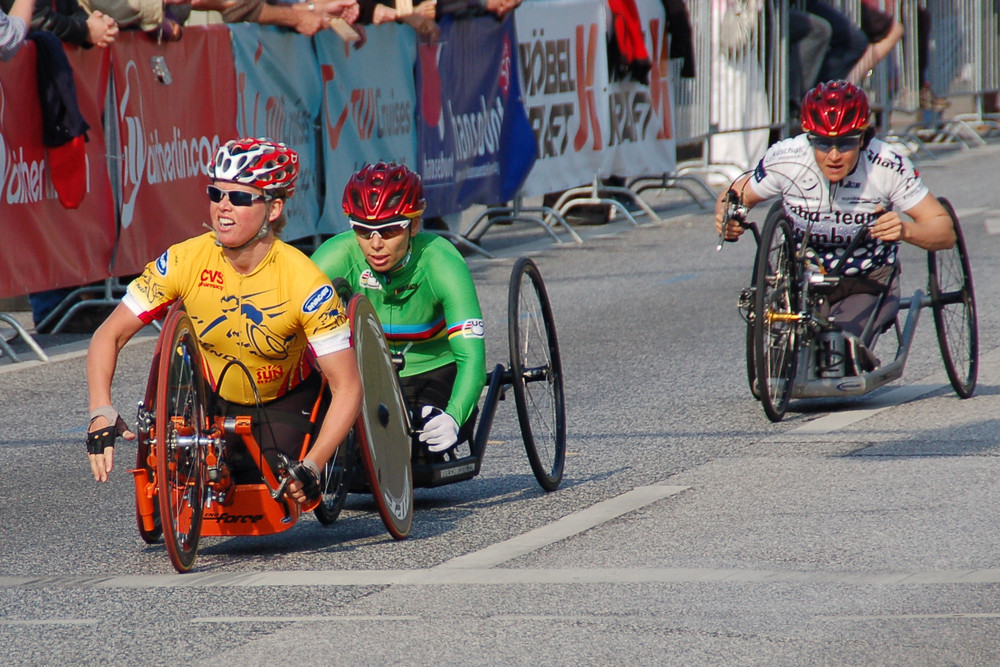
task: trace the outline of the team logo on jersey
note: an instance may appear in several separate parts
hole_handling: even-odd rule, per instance
[[[382,286],[374,274],[374,272],[369,269],[365,269],[359,276],[359,283],[360,287],[368,289],[376,289],[381,290]]]
[[[155,262],[155,270],[162,276],[166,276],[168,269],[168,251],[166,251],[159,256]]]
[[[484,323],[482,319],[470,319],[461,324],[461,336],[467,338],[484,338],[485,332]]]
[[[217,270],[205,269],[201,271],[199,287],[207,287],[215,289],[222,289],[224,285],[224,279],[222,271]]]
[[[331,285],[323,285],[311,294],[305,301],[303,307],[303,312],[308,313],[315,313],[323,304],[331,299],[334,293],[333,289]]]

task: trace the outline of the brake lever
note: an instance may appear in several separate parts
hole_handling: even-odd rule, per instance
[[[719,236],[719,242],[716,248],[717,252],[722,250],[726,241],[725,234],[730,220],[736,220],[741,227],[745,227],[746,219],[749,209],[741,203],[739,194],[733,188],[727,191],[727,199],[724,217]]]

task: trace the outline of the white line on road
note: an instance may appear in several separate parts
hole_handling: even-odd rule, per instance
[[[560,541],[664,498],[680,493],[690,487],[664,485],[639,487],[619,496],[598,503],[590,507],[571,514],[552,523],[478,551],[454,558],[433,569],[470,568],[488,568]]]
[[[889,391],[879,397],[878,401],[881,405],[876,407],[853,410],[842,410],[810,421],[787,432],[788,435],[816,435],[827,434],[844,428],[879,413],[938,390],[946,386],[941,384],[915,384],[898,387]]]

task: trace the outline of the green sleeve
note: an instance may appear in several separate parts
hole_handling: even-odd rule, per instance
[[[485,344],[481,308],[475,286],[464,258],[452,246],[435,263],[433,271],[433,290],[443,306],[445,320],[449,335],[449,346],[456,360],[457,374],[446,411],[461,425],[469,418],[478,403],[486,380],[485,357]]]

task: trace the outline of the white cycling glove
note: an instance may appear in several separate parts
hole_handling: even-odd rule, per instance
[[[421,408],[421,417],[426,419],[436,412],[434,416],[427,420],[419,436],[421,442],[427,443],[429,451],[434,452],[443,451],[457,444],[459,427],[455,419],[435,406],[426,405]]]

